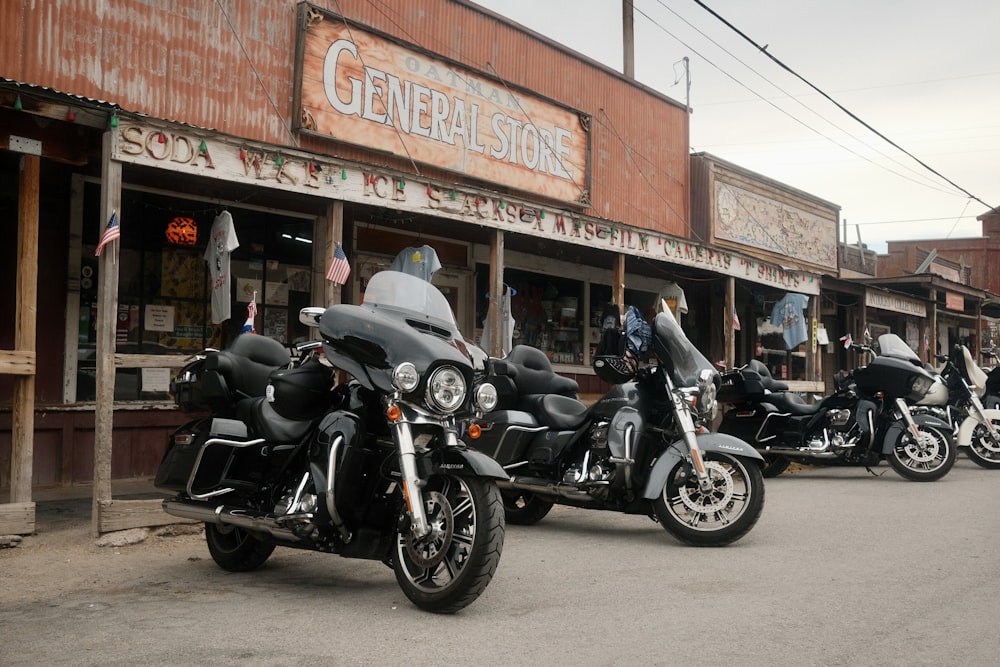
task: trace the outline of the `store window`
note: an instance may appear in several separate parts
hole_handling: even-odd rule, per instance
[[[252,298],[257,304],[255,331],[290,346],[309,335],[307,328],[298,321],[298,310],[310,304],[313,221],[235,206],[223,207],[186,199],[124,189],[120,213],[119,300],[115,351],[124,354],[191,354],[208,347],[223,348],[242,330]],[[99,219],[99,186],[89,184],[85,193],[83,243],[81,262],[77,384],[77,401],[93,401],[96,395],[95,368],[98,257],[94,257],[100,231],[93,221]],[[228,303],[229,318],[213,323],[212,286],[205,255],[213,223],[224,210],[231,216],[238,245],[229,255],[228,293],[221,298]],[[168,400],[169,369],[126,369],[116,370],[115,400]]]

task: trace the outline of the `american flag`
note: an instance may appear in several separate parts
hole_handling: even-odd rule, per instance
[[[118,221],[117,212],[113,211],[110,219],[102,235],[95,252],[95,256],[100,256],[105,246],[114,240],[120,238],[120,226]]]
[[[341,245],[337,244],[331,263],[326,273],[326,279],[341,285],[345,284],[351,270],[349,263]]]
[[[843,345],[844,349],[849,349],[853,343],[853,336],[849,333],[840,338],[840,341],[843,341]]]
[[[239,334],[248,333],[256,333],[254,325],[254,321],[257,314],[256,293],[256,289],[253,293],[251,300],[247,308],[247,318]]]
[[[734,307],[733,312],[732,321],[733,331],[741,331],[741,326],[740,321],[736,310]]]

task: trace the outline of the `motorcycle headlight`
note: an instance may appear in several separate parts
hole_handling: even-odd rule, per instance
[[[393,370],[392,379],[393,386],[400,391],[404,393],[412,392],[418,386],[420,378],[415,366],[409,362],[403,362]]]
[[[716,374],[712,371],[708,369],[704,369],[699,373],[698,380],[698,387],[700,395],[698,410],[700,414],[708,416],[714,416],[717,405],[717,388],[715,380]]]
[[[921,397],[925,395],[930,389],[933,383],[933,379],[922,375],[916,375],[911,383],[911,391],[913,395]]]
[[[476,407],[480,412],[485,413],[494,409],[498,402],[498,394],[494,385],[490,383],[483,383],[476,388],[474,395],[474,400]]]
[[[457,410],[465,401],[467,388],[464,376],[458,369],[450,366],[441,366],[430,375],[427,386],[426,398],[428,404],[432,409],[444,413],[451,413]]]

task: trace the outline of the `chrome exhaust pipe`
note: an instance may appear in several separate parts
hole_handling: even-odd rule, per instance
[[[275,517],[267,514],[254,512],[241,507],[222,505],[215,506],[176,499],[168,499],[163,501],[163,510],[170,515],[205,523],[210,523],[218,525],[230,525],[257,532],[267,533],[278,539],[286,541],[300,541],[299,537],[289,530],[279,527]]]
[[[555,495],[571,499],[593,499],[590,494],[573,485],[562,483],[555,483],[547,479],[528,477],[512,477],[508,480],[497,480],[496,485],[502,490],[506,489],[526,491],[538,494]]]

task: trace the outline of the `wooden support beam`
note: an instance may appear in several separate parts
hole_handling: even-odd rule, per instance
[[[98,524],[98,534],[135,528],[185,523],[198,523],[194,520],[184,519],[168,515],[162,508],[163,501],[159,499],[149,500],[113,500],[101,501]]]
[[[625,262],[626,256],[620,252],[616,257],[613,272],[613,283],[612,287],[613,293],[613,301],[618,307],[620,316],[625,313]]]
[[[0,350],[0,374],[15,375],[35,375],[36,371],[36,354],[34,350],[29,351],[21,350]]]
[[[504,340],[504,322],[502,304],[504,289],[504,234],[502,230],[494,230],[491,239],[490,276],[489,275],[490,293],[488,311],[489,339],[489,348],[485,351],[492,357],[502,358],[504,354],[503,346]]]
[[[19,182],[18,206],[16,304],[14,345],[17,355],[30,356],[33,366],[36,344],[39,216],[40,158],[36,155],[23,155]],[[11,502],[21,507],[31,505],[30,531],[26,525],[21,529],[30,533],[34,530],[33,506],[31,502],[34,430],[34,410],[35,374],[18,374],[14,379],[12,416]]]
[[[0,504],[0,535],[29,535],[35,532],[35,502],[25,502],[23,503],[12,503]]]
[[[726,314],[724,320],[727,324],[724,328],[724,358],[727,369],[735,368],[736,363],[735,344],[736,333],[735,332],[735,317],[736,312],[735,297],[735,278],[729,276],[726,280],[725,295],[725,308]]]
[[[95,537],[100,535],[100,515],[103,503],[111,500],[111,475],[114,403],[116,328],[118,303],[119,261],[120,239],[107,245],[99,258],[96,341],[96,398],[94,444],[92,531]],[[103,232],[113,212],[118,212],[119,222],[126,230],[131,221],[122,218],[121,204],[122,164],[111,158],[113,149],[113,133],[108,131],[103,138],[102,183],[100,214],[99,234]],[[134,224],[142,224],[137,219]]]
[[[337,200],[330,203],[327,208],[325,215],[317,220],[314,226],[313,261],[313,304],[328,307],[332,305],[343,303],[343,286],[337,284],[326,279],[326,271],[332,259],[337,244],[343,245],[344,222],[343,218],[344,208],[344,201]],[[352,267],[352,272],[356,267]],[[353,279],[349,276],[348,280]]]

